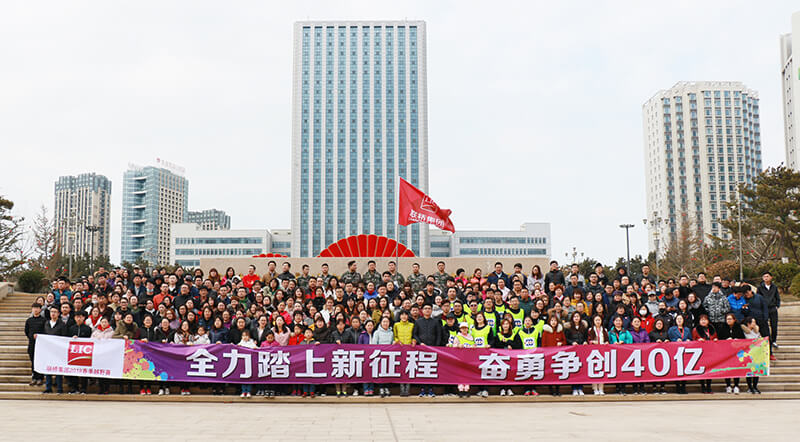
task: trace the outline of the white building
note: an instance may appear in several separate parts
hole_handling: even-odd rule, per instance
[[[74,176],[61,176],[55,184],[54,222],[57,233],[57,239],[63,254],[67,255],[96,257],[109,255],[110,212],[111,182],[107,177],[91,173],[87,173]]]
[[[800,154],[798,143],[800,139],[800,127],[797,123],[797,116],[800,112],[800,63],[793,61],[793,47],[800,48],[800,12],[795,12],[792,16],[792,33],[782,35],[780,41],[782,92],[784,116],[786,166],[795,170],[800,170]]]
[[[269,252],[271,247],[269,230],[263,229],[241,230],[205,230],[199,225],[195,223],[178,223],[171,225],[169,245],[170,263],[191,267],[198,266],[201,258],[242,258]]]
[[[226,230],[230,229],[230,216],[225,213],[224,211],[216,209],[207,209],[200,211],[187,211],[187,222],[199,224],[203,230]]]
[[[687,216],[691,227],[722,238],[728,238],[730,234],[724,230],[718,221],[727,219],[726,201],[736,201],[738,183],[751,183],[762,167],[758,94],[741,83],[721,82],[679,82],[670,89],[659,91],[643,105],[643,121],[647,207],[646,218],[662,222],[648,222],[650,251],[656,249],[656,240],[660,239],[659,250],[663,251],[673,236],[680,231],[681,216]]]
[[[424,21],[313,21],[294,23],[293,111],[292,118],[292,238],[291,257],[315,256],[333,242],[352,235],[373,234],[396,238],[419,256],[428,256],[428,229],[418,224],[406,227],[397,225],[397,186],[401,177],[428,193],[428,164],[426,66],[426,27]]]
[[[271,241],[271,246],[270,253],[279,254],[289,257],[291,257],[292,234],[291,229],[274,229],[270,231]]]
[[[550,223],[524,223],[519,230],[458,230],[454,233],[434,229],[430,230],[430,257],[480,257],[487,256],[508,257],[512,256],[549,258],[551,254]]]

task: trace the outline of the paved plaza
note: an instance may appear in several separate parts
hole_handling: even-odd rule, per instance
[[[617,442],[637,440],[658,441],[681,441],[748,440],[752,437],[766,438],[772,441],[796,441],[796,414],[800,406],[800,400],[651,402],[508,404],[324,404],[272,404],[255,401],[249,404],[98,402],[20,401],[0,400],[0,413],[3,417],[1,441],[81,440],[89,434],[98,441],[112,436],[114,440],[197,441],[198,435],[207,440],[314,440],[447,441],[548,439],[553,440],[588,440]],[[43,415],[48,426],[57,432],[41,431]]]

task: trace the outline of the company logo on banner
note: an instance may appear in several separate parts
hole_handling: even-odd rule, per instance
[[[67,365],[78,366],[83,366],[92,367],[92,358],[94,347],[94,342],[83,342],[71,341],[68,346],[67,359]]]

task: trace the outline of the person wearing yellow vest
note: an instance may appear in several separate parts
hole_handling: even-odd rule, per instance
[[[459,323],[459,331],[456,337],[456,341],[455,346],[458,348],[475,348],[474,339],[470,333],[469,328],[469,324],[465,321]],[[458,384],[459,397],[468,397],[470,388],[469,384]]]
[[[505,304],[503,300],[503,296],[502,291],[498,290],[494,291],[490,291],[494,301],[494,305],[495,309],[501,317],[501,320],[505,312],[506,308]],[[487,299],[489,296],[487,293]],[[497,326],[499,328],[499,322]]]
[[[518,333],[519,329],[513,326],[513,320],[509,317],[507,311],[507,316],[502,321],[498,330],[495,341],[494,348],[507,349],[520,349],[523,347]],[[513,396],[514,394],[512,388],[501,388],[500,393],[501,396]],[[485,397],[489,394],[485,393],[481,395]]]
[[[402,309],[399,316],[401,320],[394,324],[393,328],[394,338],[394,344],[412,345],[412,340],[414,324],[409,321],[409,312]],[[403,383],[400,384],[401,396],[407,396],[410,389],[410,384]]]
[[[484,301],[482,305],[480,305],[480,309],[485,315],[487,323],[492,329],[496,332],[502,318],[500,314],[496,309],[494,303],[494,299],[491,297],[487,297]]]
[[[495,332],[493,327],[489,325],[484,312],[478,312],[475,316],[475,321],[470,330],[476,348],[489,348],[494,346],[495,338]],[[487,397],[488,393],[485,386],[478,386],[478,396]],[[469,396],[468,391],[465,395]]]
[[[477,299],[470,299],[468,305],[469,305],[469,309],[467,313],[466,320],[469,323],[471,328],[475,323],[475,317],[479,312],[479,305]]]
[[[525,350],[533,349],[538,347],[542,331],[545,324],[543,320],[539,319],[538,318],[535,325],[533,316],[525,316],[523,323],[523,327],[518,330],[518,335],[522,345],[522,349]],[[525,390],[524,395],[527,396],[538,396],[538,392],[532,387]],[[538,317],[538,313],[534,311],[531,313],[534,314]]]
[[[444,330],[443,334],[444,338],[444,342],[441,346],[451,347],[455,347],[456,337],[459,331],[458,322],[456,322],[455,316],[452,312],[447,314],[444,323]]]
[[[458,323],[465,322],[469,323],[468,318],[468,314],[464,310],[462,302],[458,300],[451,304],[453,308],[452,312],[455,316]]]
[[[512,295],[509,300],[509,304],[505,311],[506,313],[510,313],[513,319],[515,327],[521,327],[525,316],[525,312],[519,305],[519,299],[516,295]]]

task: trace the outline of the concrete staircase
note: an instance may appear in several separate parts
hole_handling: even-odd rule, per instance
[[[623,397],[612,394],[600,397],[590,395],[577,398],[568,395],[569,387],[563,385],[561,390],[564,396],[557,397],[541,394],[535,401],[609,401],[624,400],[628,401],[653,400],[742,399],[765,398],[795,399],[800,398],[800,315],[785,315],[781,316],[779,338],[780,349],[775,352],[778,360],[771,363],[771,375],[760,380],[759,388],[764,394],[760,396],[745,395],[746,383],[741,383],[743,394],[736,396],[724,394],[724,383],[721,379],[713,381],[714,395],[699,394],[699,383],[693,382],[688,384],[689,396],[672,394],[639,396],[629,395]],[[30,363],[27,353],[27,339],[24,335],[24,323],[29,315],[30,306],[37,295],[22,293],[13,293],[0,302],[0,399],[33,399],[46,397],[40,394],[44,387],[27,385],[30,381]],[[89,386],[89,394],[84,396],[62,395],[47,395],[47,399],[97,400],[203,401],[214,402],[225,402],[239,399],[234,393],[233,386],[228,389],[229,396],[211,396],[208,388],[192,387],[193,396],[182,396],[175,394],[168,396],[148,396],[112,394],[105,396],[95,395],[96,386]],[[404,402],[418,402],[423,400],[415,397],[401,398],[395,394],[387,399],[362,397],[348,397],[345,402],[374,402],[381,401]],[[484,401],[501,402],[534,400],[519,393],[512,397],[499,397],[493,389],[489,391],[493,394],[487,399],[472,397],[469,401]],[[438,395],[435,401],[462,402],[466,400]],[[328,401],[341,403],[342,399],[329,395],[314,401],[323,402]],[[303,401],[303,399],[291,397],[278,397],[272,401],[287,402]],[[613,392],[614,388],[607,385],[606,392]],[[539,388],[540,393],[545,393],[547,388]],[[117,393],[117,388],[112,386],[112,393]],[[412,394],[418,390],[412,386]],[[329,392],[333,392],[333,387],[329,387]]]

